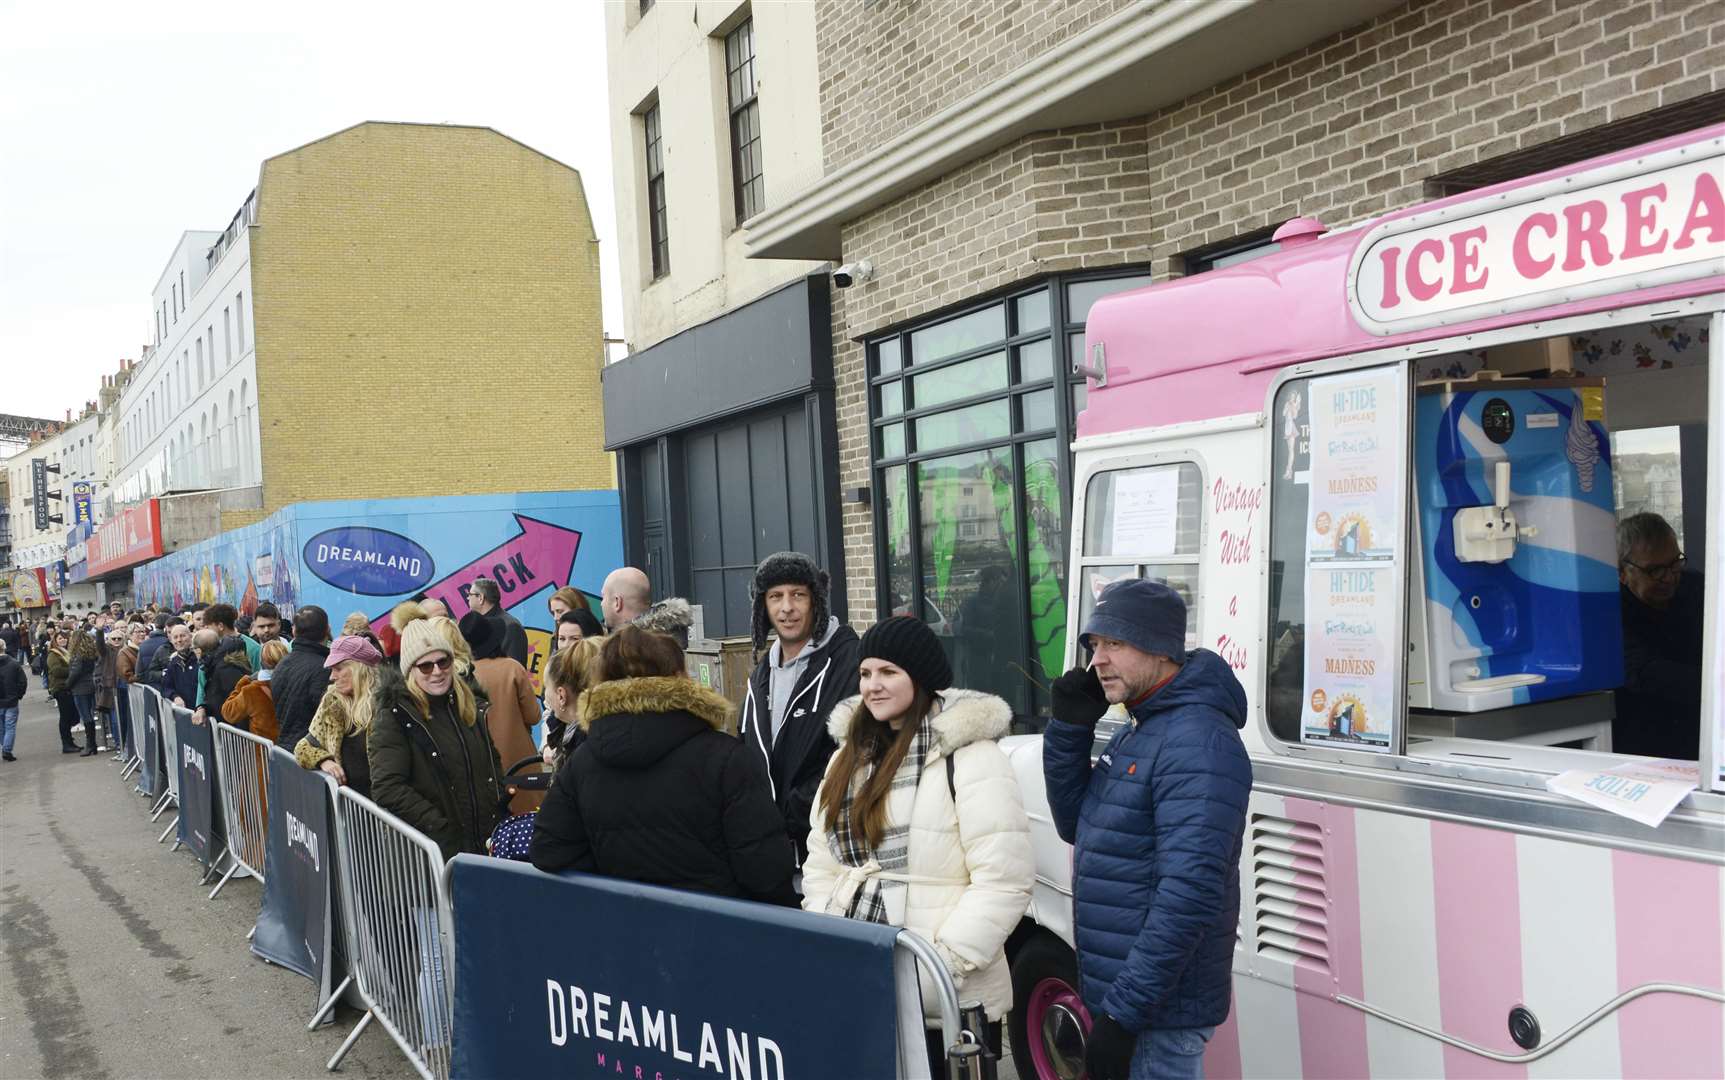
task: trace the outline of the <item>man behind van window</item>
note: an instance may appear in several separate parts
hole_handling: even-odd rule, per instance
[[[1624,685],[1616,694],[1617,714],[1613,724],[1613,752],[1695,761],[1699,750],[1703,635],[1703,580],[1700,574],[1685,572],[1685,560],[1672,527],[1658,514],[1642,512],[1622,520],[1617,531],[1624,658]]]
[[[1247,717],[1247,695],[1227,663],[1213,651],[1185,648],[1186,604],[1177,592],[1162,582],[1134,579],[1109,584],[1099,598],[1079,640],[1094,656],[1092,667],[1068,671],[1051,686],[1053,716],[1043,740],[1045,779],[1051,815],[1061,838],[1073,844],[1074,932],[1082,997],[1094,1021],[1085,1055],[1090,1080],[1201,1077],[1204,1045],[1229,1013],[1234,939],[1239,907],[1239,861],[1253,772],[1239,732]],[[1096,722],[1111,705],[1124,705],[1130,717],[1092,765],[1090,756]]]

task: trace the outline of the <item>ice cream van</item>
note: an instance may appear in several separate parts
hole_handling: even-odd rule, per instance
[[[1189,643],[1221,654],[1248,690],[1255,782],[1243,846],[1232,1014],[1208,1044],[1210,1077],[1725,1077],[1725,560],[1725,126],[1716,126],[1334,230],[1305,217],[1281,226],[1275,252],[1225,269],[1106,298],[1091,312],[1081,361],[1090,389],[1076,438],[1066,660],[1102,584],[1127,576],[1161,578],[1189,599]],[[1011,1028],[1020,1076],[1080,1076],[1088,1017],[1072,986],[1070,854],[1049,823],[1038,737],[1008,740],[1037,838],[1038,870],[1031,914],[1009,942],[1017,998]],[[1633,718],[1620,707],[1626,675],[1617,524],[1636,512],[1657,512],[1675,531],[1705,606],[1687,662],[1700,703]],[[1677,753],[1655,760],[1612,750],[1655,720],[1682,734]]]

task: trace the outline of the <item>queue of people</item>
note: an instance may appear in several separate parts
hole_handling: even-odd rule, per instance
[[[399,604],[377,634],[361,616],[332,639],[327,613],[309,605],[293,613],[291,643],[279,639],[280,613],[259,608],[245,634],[234,609],[222,604],[90,632],[68,627],[45,640],[45,674],[60,703],[64,735],[134,679],[149,682],[177,705],[266,736],[427,835],[446,858],[462,852],[528,859],[547,872],[582,871],[912,929],[932,944],[964,997],[981,1001],[988,1025],[982,1036],[996,1054],[1014,994],[1005,947],[1028,907],[1035,876],[1029,826],[1015,774],[998,742],[1009,730],[1011,706],[991,694],[958,686],[940,639],[919,619],[892,615],[859,635],[829,612],[830,577],[805,555],[780,552],[757,566],[751,586],[757,659],[741,709],[686,675],[687,602],[653,601],[645,574],[626,567],[607,578],[596,616],[578,591],[558,590],[549,603],[557,645],[542,667],[543,700],[512,650],[511,624],[476,582],[472,610],[458,623],[431,597]],[[1246,696],[1228,665],[1209,651],[1184,649],[1185,606],[1177,592],[1154,582],[1110,584],[1082,629],[1094,661],[1057,679],[1043,762],[1057,831],[1074,846],[1074,906],[1081,993],[1094,1022],[1086,1063],[1094,1080],[1200,1075],[1203,1045],[1227,1013],[1230,955],[1239,899],[1238,863],[1251,776],[1240,733]],[[0,724],[24,672],[0,635]],[[1130,719],[1092,760],[1095,725],[1112,708]],[[507,770],[526,761],[554,770],[546,791]],[[928,1054],[938,1074],[945,1054],[931,1015]],[[544,719],[543,750],[534,750],[532,728]]]

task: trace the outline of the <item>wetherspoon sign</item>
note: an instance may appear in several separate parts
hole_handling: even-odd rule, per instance
[[[1373,332],[1387,335],[1578,301],[1599,296],[1725,274],[1725,136],[1706,140],[1386,222],[1367,234],[1354,254],[1349,301],[1359,324]]]

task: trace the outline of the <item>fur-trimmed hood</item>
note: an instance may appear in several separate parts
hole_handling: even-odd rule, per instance
[[[588,731],[593,720],[610,716],[664,713],[684,711],[702,720],[714,730],[726,733],[734,733],[735,707],[724,697],[684,676],[662,676],[621,679],[599,684],[583,692],[578,700],[579,726]]]
[[[668,635],[685,642],[693,623],[693,611],[689,601],[679,597],[669,597],[653,605],[645,612],[632,621],[634,625],[644,630]]]
[[[936,750],[949,754],[970,743],[986,740],[997,740],[1008,733],[1013,710],[1001,697],[980,691],[961,689],[948,689],[939,693],[941,708],[930,721]],[[839,743],[845,743],[856,710],[861,707],[862,699],[858,694],[835,705],[828,719],[828,733]]]

